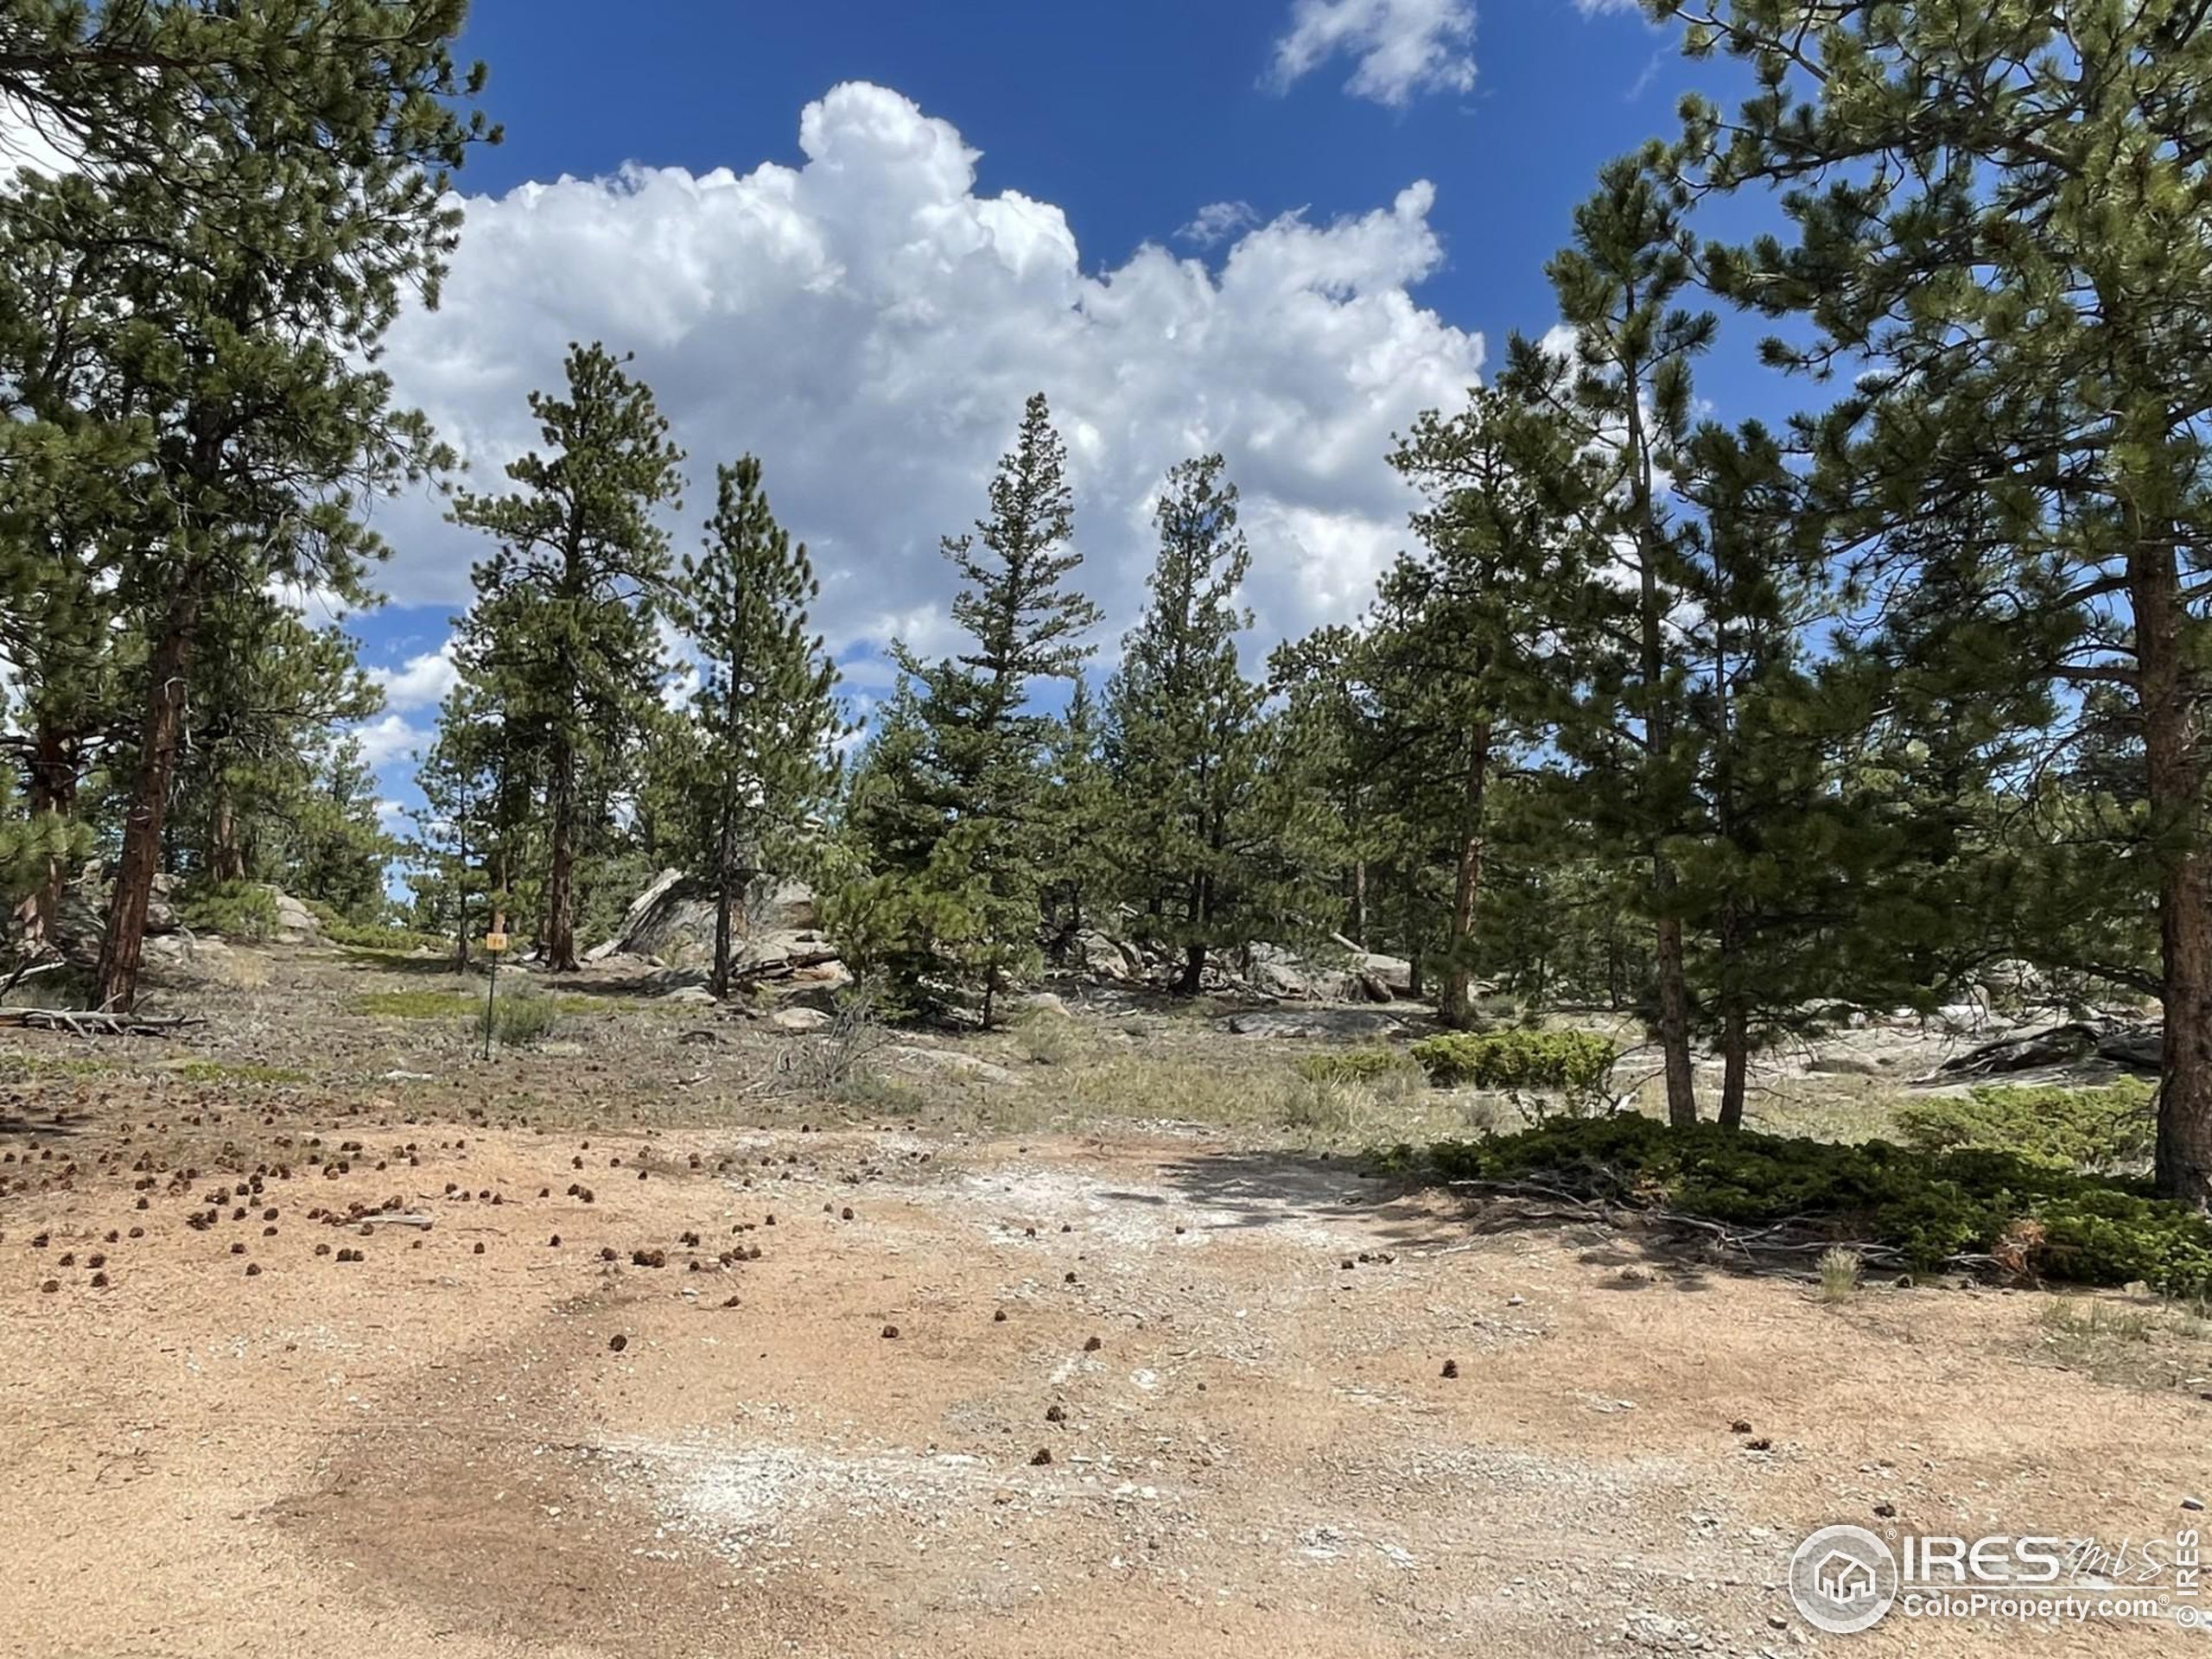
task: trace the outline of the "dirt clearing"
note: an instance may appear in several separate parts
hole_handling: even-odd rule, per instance
[[[601,1100],[650,1093],[659,1128],[474,1122],[443,1084],[374,1083],[405,1051],[368,1025],[333,1047],[372,1082],[322,1087],[56,1072],[88,1046],[52,1043],[0,1109],[0,1651],[33,1656],[976,1654],[2075,1653],[2175,1651],[2171,1626],[1890,1621],[1863,1637],[1826,1637],[1795,1617],[1781,1582],[1796,1541],[1821,1524],[2142,1539],[2172,1533],[2211,1483],[2202,1390],[2107,1381],[2044,1357],[2044,1295],[1878,1287],[1834,1309],[1796,1284],[1656,1255],[1620,1234],[1554,1223],[1516,1226],[1363,1177],[1351,1161],[1203,1129],[994,1134],[923,1117],[887,1128],[689,1105],[674,1082],[617,1065]],[[537,1060],[534,1090],[594,1063],[583,1056]]]

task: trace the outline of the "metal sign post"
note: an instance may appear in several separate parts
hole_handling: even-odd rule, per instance
[[[487,996],[483,1047],[483,1059],[490,1060],[495,1009],[497,969],[500,955],[507,949],[507,938],[505,931],[487,932],[485,940],[485,949],[489,958],[490,969],[487,982]]]

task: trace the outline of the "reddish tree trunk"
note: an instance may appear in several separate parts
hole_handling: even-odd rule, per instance
[[[2208,866],[2202,799],[2204,780],[2198,756],[2201,741],[2183,635],[2185,617],[2173,543],[2139,541],[2131,569],[2148,799],[2163,854],[2159,900],[2164,975],[2164,1038],[2155,1166],[2156,1187],[2163,1194],[2203,1208],[2212,1205],[2212,866]]]
[[[175,591],[148,664],[150,687],[142,733],[138,772],[126,818],[97,974],[96,993],[99,1007],[124,1012],[134,1006],[153,883],[158,868],[168,798],[174,780],[201,603],[204,572],[189,568]]]
[[[227,783],[219,783],[213,830],[212,873],[218,882],[240,882],[245,879],[246,861],[244,849],[239,840],[232,798]]]

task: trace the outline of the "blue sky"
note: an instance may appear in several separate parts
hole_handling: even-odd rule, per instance
[[[1407,498],[1382,461],[1390,436],[1421,409],[1455,400],[1515,330],[1539,334],[1555,320],[1542,270],[1602,162],[1672,128],[1678,96],[1726,73],[1688,63],[1632,9],[1531,0],[1127,0],[1091,8],[1016,0],[835,0],[804,7],[710,0],[477,0],[463,49],[491,66],[486,105],[508,137],[466,168],[464,238],[440,313],[402,319],[388,358],[402,396],[426,409],[467,456],[476,489],[532,440],[522,394],[552,380],[570,338],[634,351],[692,458],[693,490],[671,532],[691,541],[715,461],[759,452],[779,516],[811,545],[826,584],[821,613],[860,709],[885,684],[884,639],[939,643],[947,591],[936,538],[965,526],[1028,390],[1046,390],[1070,440],[1088,583],[1109,607],[1105,656],[1141,597],[1151,482],[1180,455],[1220,447],[1245,493],[1260,643],[1357,613],[1374,573],[1402,543]],[[385,609],[349,620],[392,702],[367,734],[390,800],[413,799],[407,775],[450,670],[439,655],[480,548],[418,499],[388,504],[378,521],[395,549]],[[1786,394],[1745,365],[1754,327],[1739,322],[1701,389],[1722,413],[1779,412]]]

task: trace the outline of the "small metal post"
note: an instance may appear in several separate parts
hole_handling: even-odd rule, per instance
[[[486,1062],[490,1060],[494,1020],[497,969],[498,963],[507,944],[506,934],[496,927],[486,936],[486,950],[490,963],[482,1058]]]
[[[490,966],[487,982],[487,996],[482,1058],[487,1062],[491,1057],[491,1046],[493,1027],[493,1012],[495,1004],[498,953],[489,951]]]

